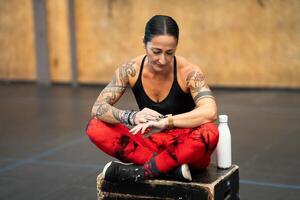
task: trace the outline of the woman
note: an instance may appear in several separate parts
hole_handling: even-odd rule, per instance
[[[204,169],[209,165],[211,155],[217,144],[219,135],[217,128],[213,123],[217,115],[216,103],[212,93],[205,81],[204,76],[199,67],[189,62],[185,58],[175,55],[178,42],[179,30],[176,22],[170,16],[156,15],[147,22],[143,41],[146,54],[135,58],[119,67],[116,71],[111,81],[101,92],[92,109],[92,119],[87,126],[87,133],[91,140],[104,152],[118,159],[123,162],[114,161],[107,163],[103,170],[104,179],[108,181],[139,181],[151,178],[170,176],[174,178],[192,180],[189,169]],[[121,97],[127,86],[131,87],[141,111],[121,110],[113,106]],[[132,130],[126,127],[133,127]]]

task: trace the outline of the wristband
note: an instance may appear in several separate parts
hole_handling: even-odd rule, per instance
[[[168,123],[168,129],[170,129],[174,128],[174,125],[173,118],[172,114],[168,114],[170,115],[167,115]]]
[[[129,124],[129,117],[131,113],[131,111],[127,110],[125,110],[122,116],[121,121],[122,123]]]
[[[130,124],[131,126],[135,125],[134,118],[135,120],[135,116],[137,112],[138,111],[131,111],[128,117],[129,126]]]
[[[133,126],[136,125],[135,121],[136,115],[138,112],[137,111],[133,111],[133,115],[132,113],[130,120],[131,120],[131,123]]]

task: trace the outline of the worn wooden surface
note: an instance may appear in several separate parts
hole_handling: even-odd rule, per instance
[[[78,46],[79,78],[81,82],[105,83],[109,81],[115,68],[132,57],[145,52],[141,43],[145,24],[148,19],[155,14],[169,14],[176,19],[180,27],[180,39],[177,53],[186,57],[192,62],[201,66],[206,75],[209,84],[220,86],[267,87],[300,87],[300,36],[300,1],[295,0],[279,1],[255,1],[251,0],[239,1],[206,1],[202,0],[198,1],[189,0],[185,1],[178,0],[170,1],[154,1],[150,0],[140,1],[129,0],[123,1],[89,0],[85,1],[77,1]]]
[[[182,182],[171,180],[149,180],[139,183],[113,183],[104,181],[101,173],[97,178],[97,185],[98,199],[169,199],[210,199],[208,200],[219,199],[239,199],[239,181],[238,166],[234,165],[229,169],[221,170],[212,165],[206,171],[193,173],[193,182]]]
[[[272,1],[255,0],[236,1],[214,0],[209,1],[203,0],[196,1],[188,0],[184,1],[178,0],[155,1],[149,0],[140,1],[128,0],[74,0],[75,10],[78,72],[79,83],[108,83],[115,69],[124,62],[144,52],[142,38],[146,21],[155,14],[167,14],[173,16],[177,21],[180,27],[180,39],[178,49],[178,54],[182,55],[201,67],[205,73],[209,84],[217,86],[250,87],[277,87],[300,88],[300,25],[300,0]],[[14,80],[25,79],[35,80],[35,58],[34,51],[32,1],[22,0],[12,0],[10,1],[0,1],[0,79],[10,79]],[[52,81],[59,82],[70,82],[70,60],[67,0],[47,1],[49,53]]]
[[[1,0],[0,3],[0,80],[36,80],[36,66],[34,40],[33,8],[33,1],[29,0],[13,0],[5,1]]]
[[[50,1],[46,1],[47,9],[47,21],[49,48],[49,61],[51,76],[51,80],[55,82],[70,82],[71,78],[70,54],[69,37],[69,33],[68,4],[68,0],[52,0]]]

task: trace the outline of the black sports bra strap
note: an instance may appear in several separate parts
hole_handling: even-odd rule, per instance
[[[174,73],[174,80],[177,80],[177,65],[176,58],[174,55],[174,71],[173,69]]]
[[[145,55],[143,58],[142,62],[140,66],[139,74],[138,79],[141,79],[142,73],[143,68],[145,60],[147,56]]]

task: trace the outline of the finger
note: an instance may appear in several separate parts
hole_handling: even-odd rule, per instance
[[[140,125],[138,125],[133,128],[129,130],[131,131],[128,131],[135,135],[140,129]]]
[[[128,131],[131,133],[132,133],[136,130],[136,126],[134,127]]]
[[[143,134],[144,134],[146,130],[150,125],[149,123],[147,124],[146,124],[142,127],[141,132]]]
[[[135,135],[140,132],[142,127],[137,127],[137,129],[132,133]]]
[[[137,129],[139,125],[137,125],[135,126],[129,130],[129,132],[133,132]]]

